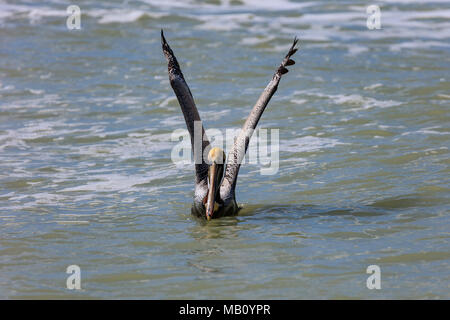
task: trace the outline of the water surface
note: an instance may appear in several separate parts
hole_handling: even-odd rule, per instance
[[[449,191],[450,7],[446,1],[380,1],[382,29],[370,31],[366,25],[366,1],[327,2],[271,1],[118,1],[76,1],[81,9],[81,30],[67,30],[66,23],[68,1],[56,0],[35,2],[0,0],[0,298],[104,298],[279,299],[330,298],[450,298]],[[240,127],[295,36],[301,38],[299,53],[259,123],[263,129],[279,129],[280,151],[279,171],[273,176],[260,175],[260,164],[245,164],[239,173],[237,200],[243,207],[239,215],[206,223],[190,216],[193,182],[193,164],[174,164],[169,157],[176,143],[171,140],[173,130],[186,128],[182,115],[167,78],[167,68],[161,51],[159,34],[161,27],[178,57],[206,127],[223,130]],[[66,290],[66,267],[73,264],[81,266],[81,291]],[[374,264],[381,267],[382,290],[368,290],[366,268]]]

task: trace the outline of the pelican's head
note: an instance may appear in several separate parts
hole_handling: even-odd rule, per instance
[[[206,207],[206,216],[207,220],[211,219],[214,212],[218,209],[218,205],[216,202],[216,198],[219,193],[220,183],[223,176],[225,159],[225,153],[221,148],[215,147],[209,151],[208,156],[208,160],[210,164],[208,171],[208,182],[209,188],[207,196]]]

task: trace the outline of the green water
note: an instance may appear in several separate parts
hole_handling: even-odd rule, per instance
[[[449,193],[450,6],[444,1],[381,1],[381,29],[369,30],[366,25],[368,4],[364,1],[316,2],[200,1],[178,3],[174,1],[76,1],[81,10],[81,30],[66,29],[66,1],[44,1],[37,3],[0,0],[0,298],[66,298],[231,299],[382,298],[397,299],[450,298]],[[171,162],[172,131],[185,128],[184,120],[168,81],[166,63],[161,51],[159,33],[162,27],[176,54],[193,93],[206,128],[221,130],[240,127],[296,35],[300,38],[300,49],[260,122],[260,128],[279,130],[279,171],[271,176],[260,175],[261,164],[245,164],[240,171],[236,199],[243,207],[239,215],[206,223],[190,216],[193,188],[193,164]],[[66,289],[66,267],[76,264],[81,268],[81,290]],[[381,290],[369,290],[366,285],[368,265],[379,265],[381,272]]]

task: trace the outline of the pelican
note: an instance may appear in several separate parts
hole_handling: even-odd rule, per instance
[[[235,192],[237,178],[241,162],[246,153],[251,136],[268,103],[275,92],[282,76],[289,71],[286,67],[296,63],[290,58],[297,50],[296,45],[299,40],[295,37],[293,43],[271,80],[262,93],[251,111],[240,132],[235,139],[233,146],[228,155],[228,160],[224,169],[226,157],[224,151],[217,147],[211,148],[210,143],[205,134],[205,130],[202,123],[201,126],[201,161],[195,163],[195,181],[194,200],[191,211],[193,215],[207,219],[218,218],[225,216],[236,215],[240,209],[236,203]],[[190,136],[195,159],[196,149],[194,136],[195,128],[195,122],[200,123],[202,122],[191,92],[185,80],[178,62],[161,29],[161,37],[162,49],[168,64],[168,72],[170,83],[180,105]],[[208,153],[207,159],[204,159],[205,149]]]

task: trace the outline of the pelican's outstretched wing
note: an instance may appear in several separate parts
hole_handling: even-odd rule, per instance
[[[164,37],[163,30],[161,30],[161,40],[163,52],[168,62],[168,72],[171,85],[176,95],[184,116],[185,120],[191,139],[191,144],[193,152],[196,150],[194,143],[194,122],[198,120],[199,124],[201,120],[192,95],[190,90],[185,80],[177,60],[172,50]],[[196,177],[196,183],[203,182],[207,182],[207,177],[208,167],[203,158],[204,151],[210,144],[205,134],[205,131],[202,124],[201,129],[203,139],[199,138],[201,142],[201,151],[201,162],[197,160],[195,165]]]
[[[241,162],[245,155],[252,134],[256,127],[259,120],[272,96],[276,91],[282,75],[288,72],[286,67],[295,64],[295,62],[289,58],[299,49],[295,48],[298,41],[295,37],[293,44],[277,70],[272,79],[266,87],[254,106],[243,127],[236,139],[228,157],[225,175],[221,187],[220,192],[222,199],[226,199],[234,195],[237,178]]]

